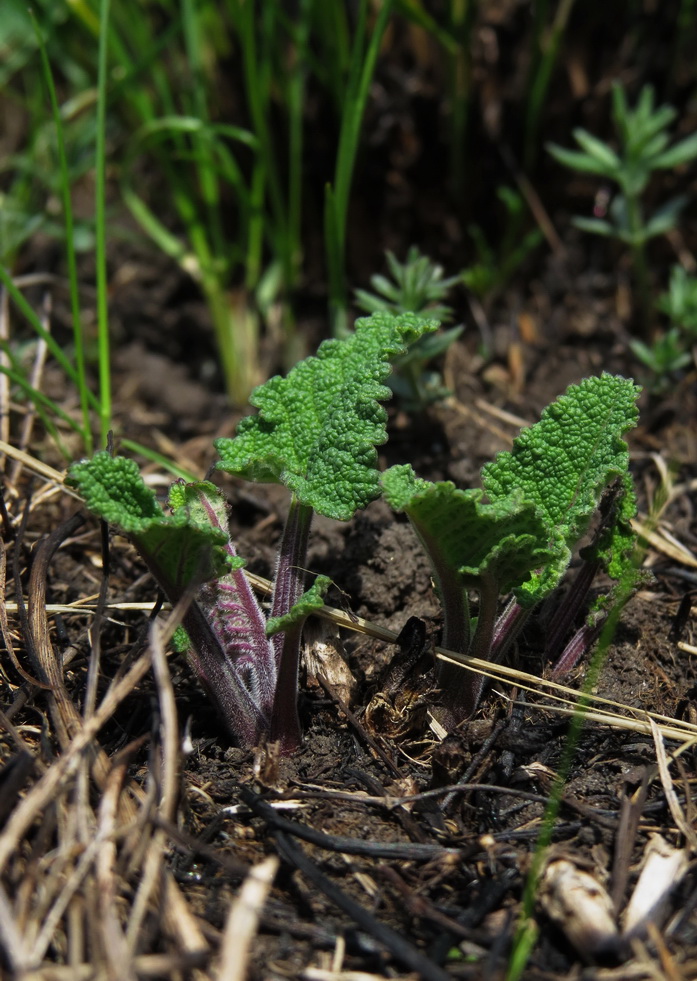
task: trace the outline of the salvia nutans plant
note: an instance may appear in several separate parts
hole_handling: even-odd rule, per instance
[[[438,330],[438,321],[380,312],[358,321],[349,337],[323,341],[316,354],[295,365],[285,377],[275,376],[254,390],[249,402],[259,411],[240,420],[235,437],[216,439],[217,469],[252,481],[284,484],[291,494],[288,515],[279,545],[269,613],[265,614],[251,589],[228,531],[228,507],[221,491],[212,482],[174,482],[164,509],[142,479],[135,461],[103,451],[70,467],[67,482],[78,490],[87,508],[132,542],[171,604],[184,604],[182,646],[234,742],[245,748],[275,740],[286,755],[300,747],[302,737],[297,706],[301,635],[304,619],[323,605],[330,579],[319,574],[307,588],[305,566],[313,513],[344,521],[382,495],[396,512],[405,512],[428,556],[444,615],[442,646],[454,652],[499,661],[533,610],[559,586],[579,542],[586,541],[576,578],[548,627],[548,650],[562,670],[575,663],[596,637],[613,600],[613,588],[592,607],[580,628],[573,632],[595,576],[602,569],[616,585],[630,568],[635,538],[630,526],[636,503],[623,434],[636,424],[638,387],[629,379],[608,374],[583,380],[546,408],[536,424],[520,432],[510,452],[501,452],[481,470],[481,488],[466,489],[418,478],[407,463],[378,472],[376,447],[386,441],[389,366],[417,339]],[[436,707],[447,728],[472,716],[481,696],[482,678],[456,664],[438,661]],[[471,612],[472,593],[477,595],[476,617]]]

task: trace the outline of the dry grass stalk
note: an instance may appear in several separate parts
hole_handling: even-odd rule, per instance
[[[165,865],[166,834],[152,829],[155,813],[170,821],[175,814],[178,758],[176,712],[162,644],[156,630],[152,650],[145,650],[122,678],[112,682],[102,702],[83,723],[73,704],[65,700],[59,718],[75,724],[75,734],[12,812],[0,836],[0,871],[22,881],[5,922],[2,945],[17,969],[38,971],[51,945],[62,959],[72,949],[81,962],[87,938],[102,954],[105,977],[120,979],[144,972],[135,966],[138,932],[146,915],[154,915],[185,961],[193,953],[192,963],[200,963],[203,955],[208,956],[208,944]],[[163,747],[156,812],[148,813],[152,803],[145,797],[144,812],[139,814],[135,801],[143,797],[134,786],[124,793],[128,746],[122,757],[110,762],[95,740],[96,734],[112,716],[119,704],[132,693],[150,669],[151,659],[154,664],[162,717]],[[49,867],[49,874],[39,881],[30,867],[21,868],[22,842],[38,821],[40,838],[48,845],[56,829],[60,843]],[[124,930],[123,878],[134,850],[132,831],[136,828],[136,841],[147,843],[143,877],[135,867],[129,871],[140,879],[128,922]],[[98,817],[86,803],[87,796],[76,792],[76,779],[81,763],[88,757],[103,765],[91,765],[91,775],[103,793]],[[95,903],[84,902],[83,896],[92,893]],[[76,962],[74,977],[81,976]]]
[[[37,549],[28,591],[29,639],[36,654],[37,678],[22,671],[25,682],[49,689],[49,713],[61,755],[45,763],[10,720],[0,714],[0,723],[20,750],[36,760],[37,779],[16,805],[0,835],[0,872],[8,883],[21,883],[15,892],[0,886],[0,941],[11,969],[32,981],[137,978],[205,968],[203,976],[210,977],[210,935],[192,913],[168,869],[168,850],[177,818],[179,759],[178,727],[174,694],[164,646],[180,615],[176,609],[166,624],[153,624],[149,646],[111,685],[98,703],[96,680],[99,668],[100,627],[107,610],[152,609],[149,604],[124,603],[106,604],[104,584],[98,596],[83,597],[73,605],[46,604],[46,570],[56,549],[75,529],[71,524],[50,536]],[[152,669],[159,706],[160,738],[152,753],[146,790],[127,779],[128,755],[141,744],[129,745],[117,758],[109,758],[97,741],[97,734]],[[677,826],[688,838],[692,824],[681,811],[670,778],[663,739],[681,742],[679,753],[697,740],[696,726],[593,696],[585,718],[598,724],[654,734],[661,780]],[[249,874],[237,899],[232,902],[224,934],[217,977],[228,979],[245,977],[249,952],[278,862],[274,857],[256,866]],[[51,612],[91,613],[97,611],[90,627],[90,680],[83,713],[75,707],[54,652],[47,620]],[[437,654],[500,682],[514,684],[535,696],[533,701],[523,704],[532,710],[568,714],[577,711],[578,691],[513,669],[437,650]],[[383,627],[329,608],[321,614],[343,628],[363,633],[392,644],[397,635]],[[65,494],[61,474],[11,447],[11,457],[49,481],[45,494],[34,497],[34,508],[54,494]],[[0,630],[10,653],[14,642],[9,617],[17,608],[0,600]],[[165,953],[141,953],[142,937],[157,938]],[[0,555],[0,586],[4,586],[6,558],[4,547]],[[672,555],[669,535],[655,544]],[[269,588],[265,580],[250,576],[258,590]],[[96,811],[92,803],[94,786],[102,796]],[[354,972],[334,971],[331,977],[354,977]]]
[[[693,853],[697,850],[697,830],[687,821],[676,794],[670,774],[662,733],[654,721],[650,720],[652,733],[654,738],[659,774],[664,793],[672,816],[677,828],[685,837]]]
[[[247,976],[247,968],[251,942],[258,929],[260,915],[270,890],[279,865],[279,859],[275,856],[271,855],[251,869],[230,909],[224,931],[219,966],[215,976],[218,981],[243,981]]]

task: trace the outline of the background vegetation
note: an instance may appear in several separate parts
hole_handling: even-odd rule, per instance
[[[393,375],[395,435],[449,477],[476,474],[475,416],[482,393],[498,428],[531,417],[582,372],[630,374],[643,383],[640,439],[655,473],[642,472],[642,506],[655,523],[671,504],[694,546],[694,420],[697,336],[696,220],[697,2],[691,0],[344,0],[38,0],[4,0],[0,19],[0,421],[10,511],[2,515],[13,558],[19,630],[0,603],[0,626],[11,663],[0,670],[18,727],[3,723],[3,779],[12,779],[0,842],[3,967],[77,960],[87,973],[160,975],[170,969],[208,968],[221,951],[220,934],[201,936],[182,894],[207,924],[219,880],[201,902],[193,865],[182,874],[174,927],[158,889],[175,889],[170,833],[177,822],[206,835],[223,810],[199,788],[219,785],[229,801],[229,761],[206,731],[188,764],[180,751],[181,735],[161,636],[138,657],[144,614],[129,602],[144,580],[119,550],[110,586],[92,539],[78,540],[76,515],[34,551],[38,538],[64,521],[67,490],[44,460],[61,466],[115,439],[181,475],[202,474],[210,461],[210,442],[246,404],[252,387],[295,363],[325,337],[346,335],[362,311],[409,309],[451,324],[408,352]],[[572,772],[581,735],[576,690],[564,689],[572,730],[554,729],[551,699],[533,717],[534,735],[560,750],[555,775],[510,727],[519,767],[543,792],[510,808],[542,805],[499,852],[477,839],[475,859],[413,891],[406,883],[396,913],[425,929],[405,960],[399,937],[381,934],[396,961],[438,980],[481,957],[522,977],[538,942],[536,907],[546,847],[558,830],[557,811],[582,795],[577,846],[595,862],[613,828],[615,910],[620,909],[647,835],[640,821],[653,775],[622,798],[610,816],[586,804],[585,773]],[[619,699],[657,707],[653,736],[681,741],[686,760],[695,725],[677,718],[695,680],[665,636],[678,588],[664,586],[634,635],[655,643],[631,677],[621,664]],[[645,735],[629,706],[611,719],[601,695],[593,721],[603,734],[583,764],[595,778],[620,783],[621,728]],[[58,587],[80,607],[68,609],[72,634],[51,620],[71,670],[64,674],[49,637],[45,569],[65,538],[78,556],[63,567]],[[460,891],[467,916],[491,884],[496,939],[444,919],[442,898]],[[237,945],[230,889],[247,875],[235,854],[210,846],[207,854],[224,869],[231,942],[220,956],[243,973],[248,948]],[[659,770],[669,809],[653,783],[651,825],[696,840],[677,812],[664,753]],[[694,588],[694,558],[670,530],[660,545],[677,565],[684,630]],[[566,976],[581,959],[546,937],[539,977]],[[113,620],[83,612],[91,589],[128,598]],[[694,949],[694,878],[676,931],[686,959]],[[448,440],[435,409],[450,392],[458,458],[443,464]],[[488,772],[469,743],[457,746],[456,779]],[[266,538],[276,505],[258,497],[241,501],[261,521],[250,534]],[[32,499],[21,450],[28,450],[49,489]],[[589,693],[613,644],[614,619],[586,676]],[[274,777],[274,764],[238,758],[249,782]],[[492,779],[510,778],[514,755],[497,747]],[[419,765],[447,784],[449,760],[435,754]],[[422,956],[434,926],[453,947]],[[138,841],[116,834],[117,819],[138,825]],[[364,525],[368,549],[383,543],[381,528]],[[469,797],[462,808],[473,842],[476,810]],[[109,633],[108,670],[100,668],[102,625]],[[148,412],[136,394],[151,373]],[[397,633],[373,625],[373,636],[394,644]],[[421,834],[435,842],[443,828],[423,822]],[[668,459],[684,467],[675,494]],[[119,763],[126,732],[134,767]],[[532,700],[537,679],[517,673]],[[21,619],[25,592],[30,600],[29,622]],[[656,956],[672,968],[668,946]],[[150,876],[139,877],[145,850]]]
[[[37,2],[34,22],[23,0],[8,0],[0,29],[0,98],[6,123],[0,145],[0,258],[9,278],[46,273],[73,276],[71,312],[57,317],[54,336],[81,381],[101,358],[101,387],[82,381],[80,430],[88,443],[93,409],[101,418],[100,439],[111,422],[106,349],[111,339],[138,335],[188,361],[195,372],[216,351],[211,384],[223,386],[234,404],[243,405],[252,386],[278,368],[287,368],[321,336],[348,330],[353,312],[350,292],[383,268],[386,248],[402,261],[413,243],[460,283],[456,311],[487,356],[492,353],[486,327],[506,288],[523,304],[533,270],[553,256],[624,276],[633,264],[636,282],[623,318],[644,346],[634,354],[660,376],[685,367],[689,344],[676,341],[655,301],[668,287],[670,264],[677,258],[691,274],[692,226],[690,152],[645,172],[634,196],[626,194],[627,173],[590,166],[570,176],[545,149],[550,140],[558,159],[577,128],[625,154],[613,84],[627,111],[650,91],[668,139],[677,141],[693,132],[696,77],[688,39],[696,34],[693,3],[618,3],[610,23],[601,4],[392,0],[327,4],[314,0],[286,4],[254,0]],[[180,275],[179,296],[202,296],[207,310],[195,327],[174,332],[130,321],[107,328],[107,296],[122,292],[120,273],[132,262],[153,263],[162,276]],[[661,214],[645,232],[611,236],[626,200],[636,224],[638,207]],[[612,239],[604,243],[568,239],[571,213],[602,231]],[[13,346],[5,365],[18,385],[28,369]],[[67,424],[52,405],[49,415],[59,430]]]

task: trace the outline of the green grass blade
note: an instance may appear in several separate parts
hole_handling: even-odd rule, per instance
[[[561,43],[575,0],[560,0],[548,38],[544,44],[542,40],[546,33],[544,23],[537,23],[537,42],[535,46],[538,50],[542,49],[542,54],[536,61],[534,72],[528,91],[526,110],[526,120],[524,162],[525,171],[529,172],[534,164],[539,142],[538,138],[540,117],[553,71],[557,61]]]
[[[110,0],[100,0],[100,18],[97,95],[96,164],[95,216],[96,220],[96,271],[99,389],[99,432],[101,445],[106,446],[108,432],[111,428],[112,405],[111,399],[110,348],[108,309],[108,294],[106,240],[106,118],[107,88],[107,61],[109,30],[109,12]]]
[[[459,48],[459,43],[457,39],[447,28],[443,28],[437,21],[424,7],[422,0],[395,0],[395,11],[434,37],[450,56],[456,55]],[[474,8],[476,5],[471,4]]]
[[[295,67],[291,77],[288,93],[289,136],[288,199],[288,239],[289,265],[286,286],[291,288],[295,285],[302,252],[301,224],[302,218],[302,181],[303,117],[306,71],[308,57],[310,16],[313,0],[300,0],[300,5],[295,32]]]
[[[171,89],[165,65],[165,54],[176,42],[181,27],[180,18],[173,16],[170,24],[153,39],[150,34],[150,26],[139,22],[130,37],[131,42],[137,53],[137,59],[132,59],[113,22],[110,31],[110,56],[114,64],[119,65],[119,80],[112,79],[109,91],[109,105],[114,108],[118,107],[132,109],[143,123],[156,119],[154,92],[158,94],[164,106],[171,103],[170,110],[175,109],[171,97]]]
[[[239,17],[240,38],[242,46],[247,103],[255,134],[259,141],[259,151],[255,167],[259,171],[253,184],[258,188],[262,180],[268,190],[269,208],[265,219],[269,234],[273,239],[273,247],[283,266],[285,280],[290,276],[291,261],[288,248],[288,214],[281,185],[277,155],[270,127],[270,105],[273,68],[272,44],[278,30],[276,4],[261,2],[261,11],[256,0],[234,0],[235,4],[242,7]],[[257,44],[257,35],[262,43]]]
[[[191,82],[189,98],[193,113],[202,123],[209,123],[208,92],[205,67],[203,57],[206,42],[201,27],[200,19],[205,7],[198,0],[181,0],[183,34]],[[205,141],[197,144],[201,152],[197,159],[197,175],[206,214],[206,221],[214,254],[223,255],[225,251],[225,237],[223,233],[220,202],[220,188],[211,156],[211,146]]]
[[[55,443],[62,456],[68,461],[72,459],[73,455],[61,438],[54,421],[55,418],[60,418],[85,441],[85,434],[80,424],[61,408],[58,404],[32,385],[28,380],[21,369],[0,365],[0,372],[4,374],[21,389],[34,408],[44,427]],[[8,353],[5,344],[2,348]]]
[[[156,464],[175,477],[183,479],[189,482],[195,482],[201,479],[199,476],[179,466],[173,461],[164,455],[155,450],[140,443],[129,439],[124,438],[119,440],[120,446],[147,459]]]
[[[42,34],[34,12],[29,10],[39,48],[44,79],[49,95],[55,128],[60,171],[60,182],[66,238],[66,251],[69,280],[71,309],[77,380],[83,424],[86,453],[91,454],[93,450],[93,443],[89,412],[89,401],[79,295],[70,181],[68,171],[63,125],[51,68]]]
[[[143,229],[161,250],[189,273],[195,280],[200,280],[200,272],[196,257],[188,251],[179,238],[171,233],[160,221],[142,198],[137,195],[129,183],[123,183],[121,190],[124,201],[133,216]]]
[[[468,184],[467,177],[471,156],[468,152],[467,134],[472,97],[472,36],[478,6],[468,0],[454,0],[450,4],[449,18],[450,22],[449,26],[456,42],[456,47],[448,60],[450,115],[450,176],[456,199],[460,205],[465,203]]]
[[[245,287],[248,291],[252,291],[261,278],[264,237],[264,198],[266,182],[266,174],[263,166],[255,166],[252,176],[250,190],[249,207],[250,217],[247,230],[247,244],[245,260]]]
[[[333,332],[337,333],[340,327],[338,320],[345,318],[346,296],[344,277],[344,268],[346,237],[346,223],[351,186],[361,127],[370,85],[374,72],[381,43],[392,8],[392,0],[385,0],[379,11],[366,50],[365,45],[367,12],[368,6],[367,0],[362,0],[358,23],[356,29],[341,124],[332,196],[333,206],[333,216],[325,216],[325,232],[332,234],[333,240],[326,239],[325,246],[327,251],[330,287],[330,304],[333,322]]]
[[[340,113],[343,106],[346,79],[350,65],[351,51],[348,9],[346,4],[321,2],[313,4],[313,34],[318,40],[318,52],[309,51],[309,59],[312,72],[331,95],[336,113]]]
[[[325,186],[324,219],[324,234],[327,259],[330,318],[332,326],[332,333],[337,337],[344,337],[348,330],[346,310],[346,305],[343,299],[343,255],[337,230],[336,201],[332,187],[328,182]]]
[[[505,981],[517,981],[522,977],[536,939],[533,916],[540,882],[564,793],[584,724],[590,697],[596,686],[616,631],[622,610],[634,591],[641,575],[640,568],[646,545],[639,545],[635,551],[632,564],[628,566],[618,586],[615,603],[602,630],[596,650],[592,657],[574,713],[571,719],[563,752],[546,808],[541,829],[524,889],[518,929],[513,946]]]
[[[363,2],[361,21],[357,30],[347,92],[347,103],[341,126],[334,187],[337,204],[338,233],[340,244],[345,240],[345,226],[349,197],[361,127],[369,90],[382,40],[391,11],[392,0],[386,0],[381,7],[370,37],[368,47],[364,54],[363,47],[367,4]]]
[[[44,326],[36,313],[15,284],[8,270],[0,263],[0,280],[19,311],[28,321],[33,331],[44,340],[50,353],[56,360],[72,383],[79,389],[79,379],[76,369],[55,339]],[[93,393],[88,392],[88,398],[93,408],[98,410],[98,402]]]

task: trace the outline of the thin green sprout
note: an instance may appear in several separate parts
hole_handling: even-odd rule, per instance
[[[96,162],[95,170],[96,268],[99,389],[99,432],[101,445],[106,446],[108,433],[111,428],[112,407],[111,394],[110,342],[109,331],[106,239],[106,138],[107,64],[109,25],[109,10],[110,0],[100,0],[100,18],[97,95]]]
[[[46,344],[49,351],[78,391],[80,386],[79,376],[74,365],[70,361],[57,341],[44,326],[36,313],[15,284],[8,270],[0,263],[0,280],[19,311],[28,321],[32,329]],[[87,396],[93,409],[98,411],[99,403],[93,393],[88,391]]]
[[[543,105],[546,97],[553,69],[558,59],[560,46],[575,0],[560,0],[549,33],[545,21],[548,4],[535,3],[535,35],[534,50],[542,54],[534,63],[534,71],[530,81],[526,103],[526,122],[524,160],[524,169],[529,173],[533,168],[539,144],[539,123]]]
[[[139,455],[163,468],[166,472],[170,473],[177,478],[183,479],[189,482],[194,482],[199,479],[199,476],[180,466],[170,459],[157,451],[138,442],[126,438],[122,438],[118,441],[121,447]]]
[[[93,448],[93,442],[89,409],[89,393],[86,377],[86,368],[80,306],[70,182],[68,171],[63,125],[52,72],[43,36],[34,13],[30,10],[29,12],[37,39],[40,53],[43,73],[50,99],[56,134],[66,238],[66,250],[70,289],[71,310],[78,388],[83,424],[82,428],[86,452],[91,455]]]
[[[531,867],[526,881],[516,934],[506,976],[506,981],[518,981],[522,976],[537,939],[538,931],[533,914],[540,882],[563,797],[593,692],[596,687],[616,631],[625,604],[635,589],[646,546],[644,542],[640,542],[635,550],[632,565],[627,569],[619,586],[615,603],[602,630],[596,649],[590,661],[577,704],[571,719],[562,755],[543,818],[541,831],[536,844]]]
[[[351,186],[362,121],[382,39],[392,9],[392,0],[385,0],[380,9],[371,33],[368,48],[364,51],[368,5],[367,0],[362,0],[356,29],[343,111],[333,187],[327,187],[325,202],[325,246],[327,250],[331,312],[334,334],[339,335],[345,331],[346,299],[344,276],[346,237],[346,223]]]
[[[73,459],[73,454],[66,446],[59,434],[57,428],[50,415],[44,411],[44,406],[56,417],[61,419],[84,439],[84,434],[80,425],[49,397],[31,385],[22,371],[0,364],[0,371],[23,390],[34,406],[35,410],[47,432],[55,442],[62,456],[67,460]]]

